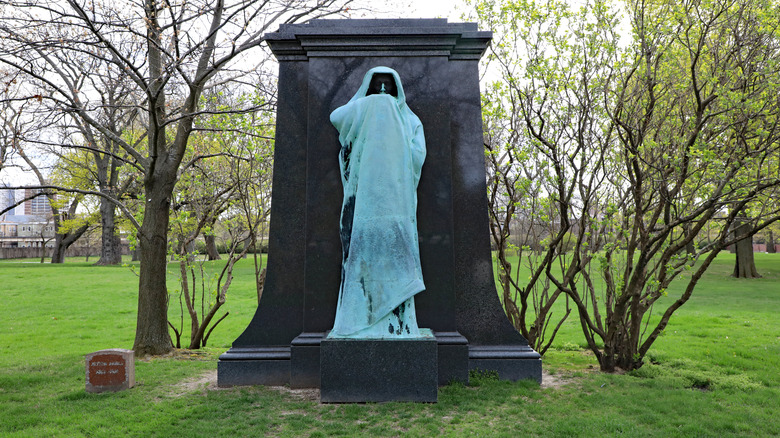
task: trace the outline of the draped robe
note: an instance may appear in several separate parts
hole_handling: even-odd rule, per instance
[[[342,245],[342,273],[335,322],[330,336],[359,338],[420,337],[412,297],[425,289],[421,271],[416,217],[417,199],[416,191],[426,151],[422,124],[419,119],[407,106],[400,78],[394,70],[379,66],[367,72],[359,90],[348,103],[333,111],[329,118],[338,131],[341,145],[339,161],[344,194],[340,223],[340,234]],[[367,94],[374,73],[391,73],[396,82],[397,97],[389,94]]]

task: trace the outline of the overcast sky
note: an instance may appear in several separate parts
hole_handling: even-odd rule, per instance
[[[460,0],[355,0],[354,5],[354,11],[350,18],[447,18],[451,22],[461,21],[462,12],[466,10],[465,1]],[[368,12],[362,9],[368,5],[375,12]]]

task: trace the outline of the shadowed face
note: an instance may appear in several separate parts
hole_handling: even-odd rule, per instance
[[[397,97],[397,87],[393,75],[389,73],[375,73],[373,76],[366,95],[379,94],[385,93]]]

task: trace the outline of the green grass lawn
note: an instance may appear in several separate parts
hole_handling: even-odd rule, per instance
[[[208,347],[200,352],[181,351],[169,357],[136,361],[136,388],[119,393],[86,394],[84,354],[106,348],[132,348],[134,335],[138,277],[127,267],[98,267],[72,259],[64,265],[39,264],[32,260],[0,262],[0,436],[369,436],[659,436],[780,436],[780,322],[780,255],[756,254],[761,280],[739,280],[728,277],[734,261],[732,254],[723,254],[700,283],[691,301],[680,309],[648,355],[648,363],[638,371],[618,376],[598,373],[596,360],[581,348],[583,342],[575,314],[570,317],[543,363],[555,386],[541,388],[529,382],[503,382],[484,377],[472,379],[472,386],[452,385],[441,388],[437,405],[403,403],[320,405],[312,392],[259,387],[216,389],[210,382],[215,374],[217,358],[244,329],[254,313],[256,301],[250,260],[240,261],[225,309],[231,314],[212,334]],[[172,300],[171,315],[178,315],[178,304]],[[177,289],[175,277],[171,276],[170,290]]]

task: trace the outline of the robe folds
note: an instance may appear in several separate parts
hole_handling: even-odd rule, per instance
[[[362,338],[420,337],[414,310],[413,296],[425,289],[421,272],[416,214],[417,204],[417,187],[426,152],[423,128],[419,118],[407,107],[401,81],[396,71],[386,67],[376,67],[367,72],[359,90],[351,100],[331,113],[330,120],[338,131],[340,144],[339,162],[344,194],[340,222],[340,234],[342,245],[342,273],[335,322],[330,336]],[[395,80],[397,97],[389,94],[367,94],[374,73],[390,73]]]

